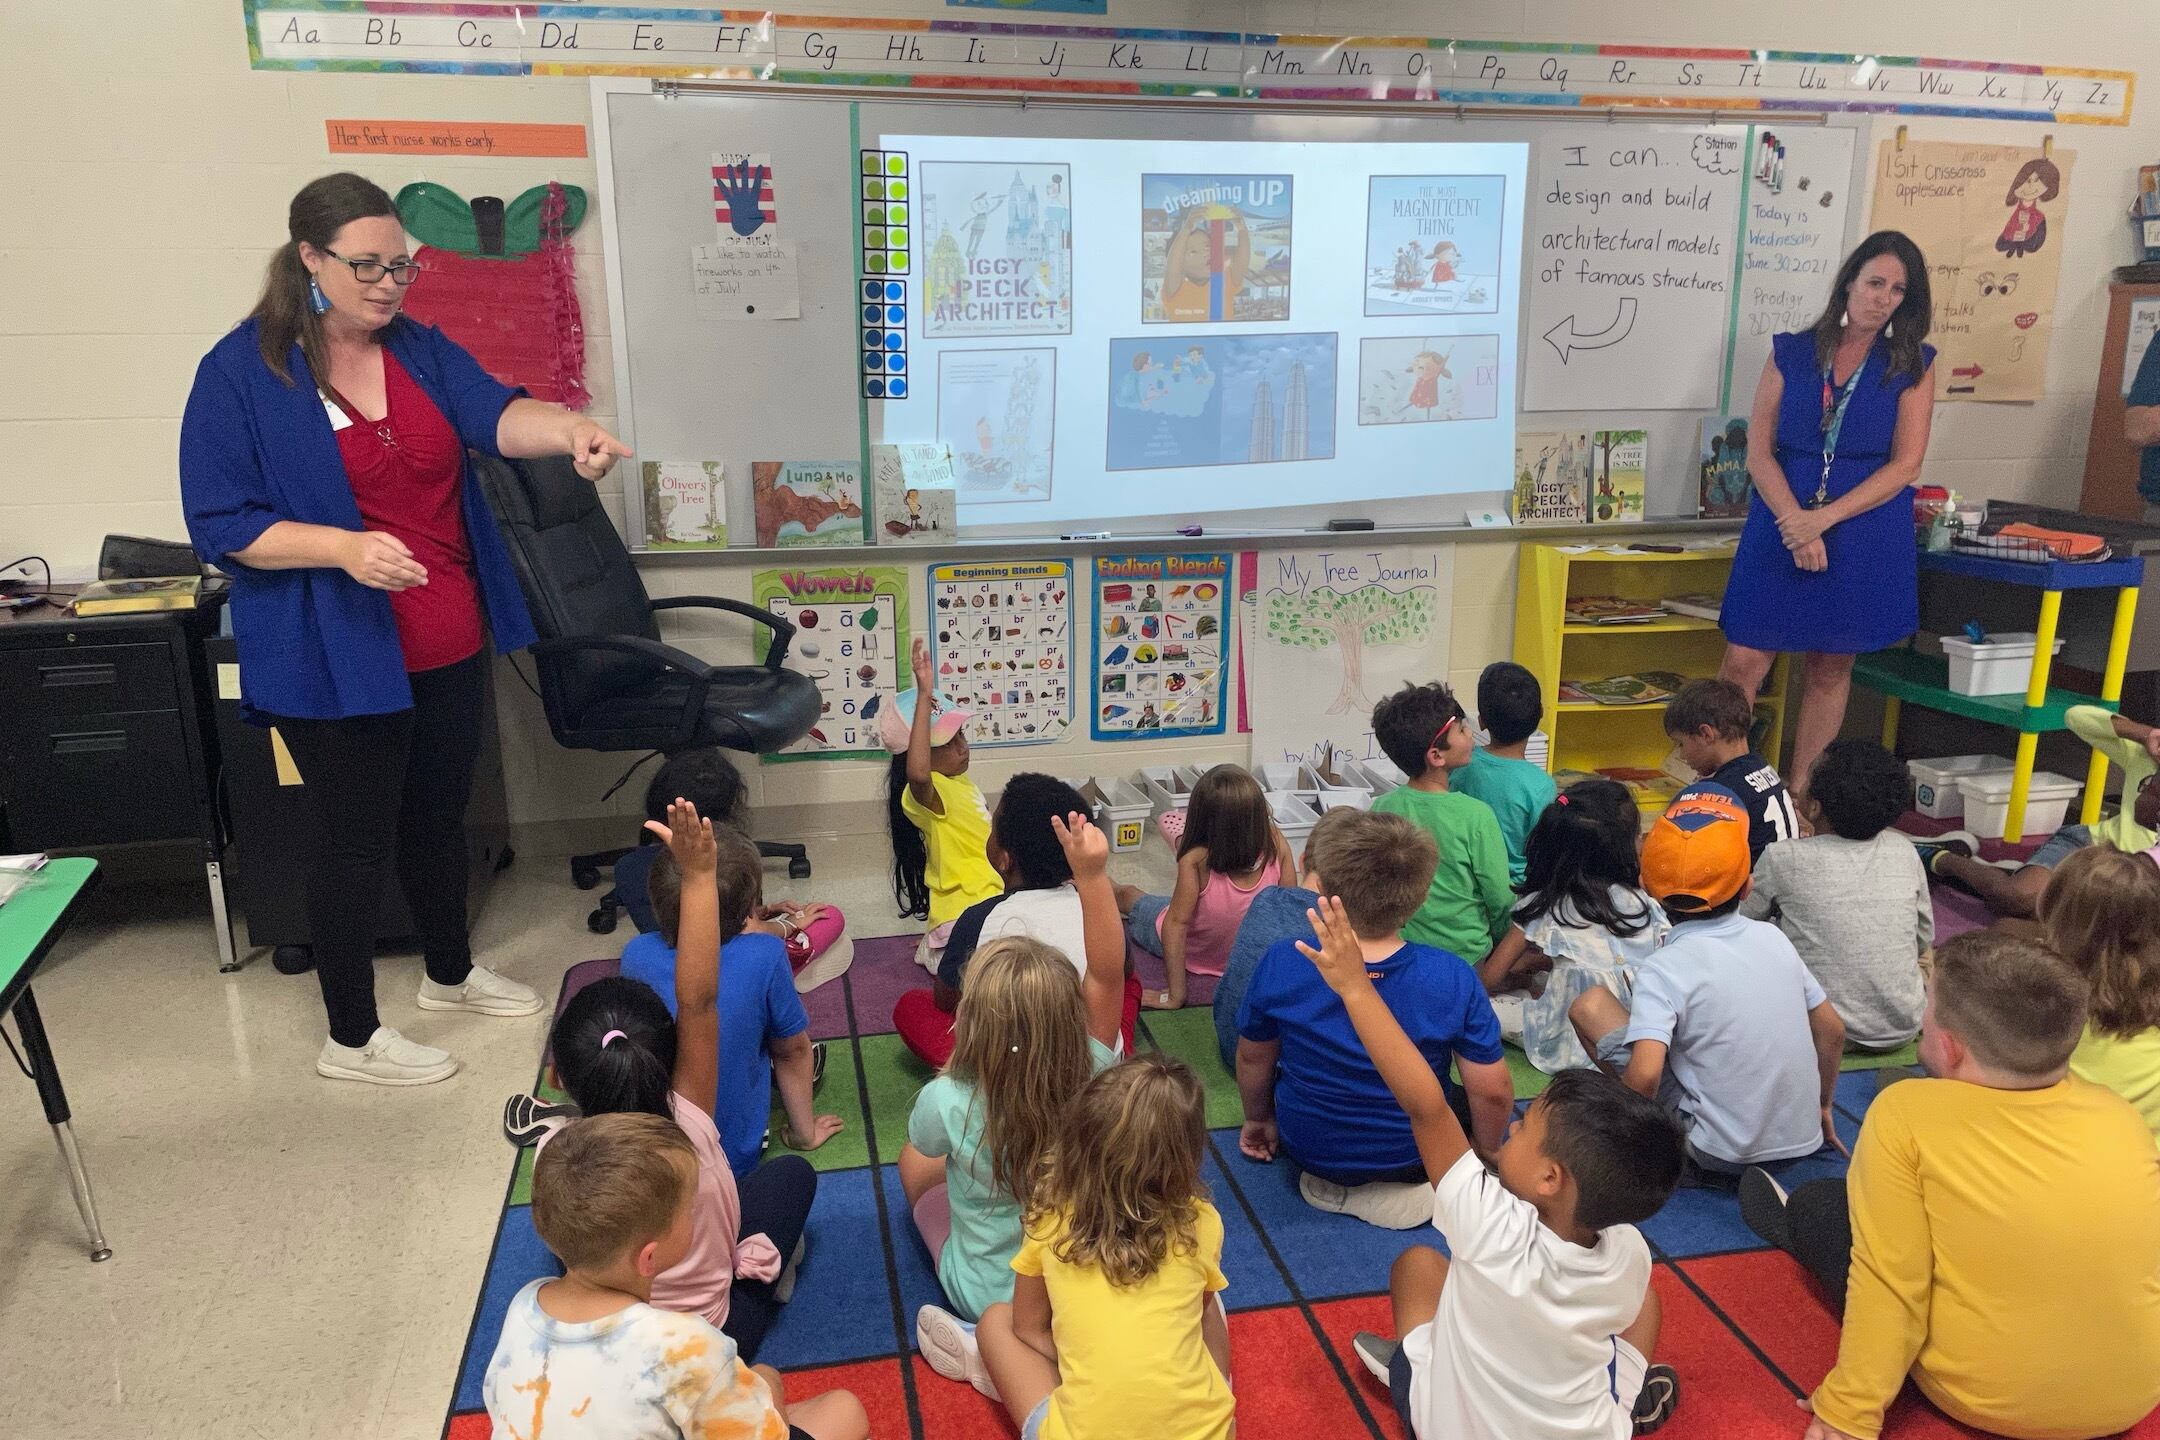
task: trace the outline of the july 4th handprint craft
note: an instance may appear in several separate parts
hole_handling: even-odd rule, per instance
[[[711,167],[715,221],[720,247],[724,252],[739,253],[768,250],[779,243],[779,220],[773,170],[769,155],[761,152],[712,152]]]

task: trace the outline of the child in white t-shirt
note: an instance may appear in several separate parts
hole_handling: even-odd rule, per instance
[[[1361,1332],[1353,1344],[1363,1364],[1388,1383],[1398,1414],[1417,1440],[1619,1440],[1659,1428],[1678,1402],[1678,1378],[1670,1366],[1650,1364],[1661,1321],[1647,1244],[1633,1226],[1662,1207],[1683,1169],[1681,1131],[1665,1109],[1594,1070],[1566,1070],[1532,1105],[1495,1157],[1496,1175],[1479,1163],[1432,1070],[1377,994],[1338,901],[1323,896],[1314,915],[1319,948],[1299,944],[1346,1007],[1359,1039],[1409,1117],[1434,1193],[1434,1225],[1448,1241],[1452,1259],[1422,1245],[1404,1252],[1391,1271],[1390,1295],[1399,1343]]]

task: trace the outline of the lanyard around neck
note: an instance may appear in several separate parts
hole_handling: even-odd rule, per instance
[[[1841,388],[1833,382],[1835,358],[1824,366],[1822,377],[1822,431],[1823,443],[1822,472],[1812,506],[1820,506],[1828,502],[1827,483],[1837,450],[1848,408],[1871,356],[1865,354]]]

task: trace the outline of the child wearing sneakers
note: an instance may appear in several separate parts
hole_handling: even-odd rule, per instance
[[[1525,759],[1528,740],[1542,719],[1542,696],[1534,674],[1519,664],[1503,661],[1490,664],[1480,674],[1477,692],[1479,723],[1486,733],[1486,744],[1474,748],[1469,763],[1451,778],[1452,791],[1484,801],[1495,813],[1507,848],[1511,882],[1519,886],[1525,875],[1527,839],[1532,828],[1557,795],[1556,785],[1546,769]]]
[[[1386,756],[1411,779],[1373,802],[1374,812],[1403,816],[1428,833],[1435,842],[1438,860],[1424,901],[1402,930],[1408,940],[1452,953],[1473,965],[1479,963],[1506,933],[1514,900],[1506,844],[1493,810],[1481,800],[1453,792],[1452,778],[1469,764],[1474,749],[1463,711],[1446,685],[1405,686],[1376,705],[1372,718],[1375,739]]]
[[[968,906],[1002,893],[1001,879],[987,856],[991,817],[981,790],[968,776],[969,750],[965,727],[973,713],[953,707],[936,692],[927,642],[918,636],[910,654],[915,687],[884,703],[877,717],[880,737],[893,758],[888,779],[888,825],[894,852],[893,885],[904,916],[927,920],[928,926],[916,960],[934,973],[954,922]]]
[[[1647,1245],[1634,1225],[1655,1213],[1671,1194],[1683,1166],[1679,1128],[1661,1107],[1592,1070],[1564,1071],[1531,1106],[1485,1169],[1446,1100],[1440,1082],[1373,985],[1364,949],[1338,901],[1322,899],[1312,917],[1318,944],[1298,947],[1342,1004],[1361,1046],[1410,1118],[1429,1185],[1423,1192],[1429,1221],[1447,1239],[1450,1257],[1422,1245],[1403,1252],[1390,1273],[1390,1296],[1399,1343],[1360,1333],[1353,1347],[1370,1371],[1387,1382],[1399,1416],[1416,1440],[1613,1440],[1654,1430],[1670,1416],[1679,1396],[1677,1377],[1669,1365],[1651,1365],[1661,1321]]]
[[[1679,750],[1682,759],[1700,778],[1719,785],[1737,797],[1749,815],[1749,847],[1751,863],[1773,842],[1795,838],[1801,833],[1793,803],[1775,767],[1749,746],[1754,710],[1742,688],[1726,680],[1697,680],[1684,685],[1669,703],[1663,718],[1664,729]]]
[[[2160,1403],[2160,1155],[2139,1115],[2119,1097],[2067,1073],[2087,1020],[2087,986],[2050,950],[1999,931],[1950,940],[1935,954],[1919,1051],[1927,1076],[1884,1088],[1865,1115],[1848,1176],[1805,1183],[1787,1195],[1765,1171],[1748,1170],[1739,1189],[1743,1217],[1756,1234],[1801,1262],[1844,1318],[1836,1365],[1812,1394],[1808,1440],[1874,1440],[1908,1376],[1929,1400],[1960,1425],[2018,1440],[2080,1440],[2127,1431]]]
[[[1643,886],[1662,906],[1673,928],[1665,945],[1636,971],[1632,996],[1625,1004],[1603,987],[1586,990],[1570,1011],[1578,1036],[1597,1064],[1640,1094],[1659,1099],[1680,1116],[1690,1159],[1700,1171],[1733,1177],[1749,1165],[1810,1155],[1826,1143],[1844,1150],[1833,1126],[1831,1105],[1843,1050],[1844,1025],[1790,942],[1777,928],[1738,914],[1749,887],[1748,811],[1722,786],[1698,785],[1676,797],[1651,830],[1641,855]]]
[[[572,1122],[543,1150],[535,1166],[531,1209],[534,1228],[566,1269],[561,1278],[534,1280],[511,1299],[482,1389],[496,1440],[546,1435],[549,1440],[767,1440],[867,1440],[870,1422],[859,1400],[841,1389],[788,1405],[778,1372],[743,1363],[732,1340],[698,1316],[659,1309],[648,1303],[655,1277],[677,1263],[692,1248],[697,1159],[690,1142],[674,1123],[655,1114],[616,1113]]]
[[[1358,1043],[1342,1003],[1300,955],[1296,940],[1284,940],[1263,955],[1241,1007],[1235,1072],[1244,1105],[1240,1149],[1250,1159],[1267,1162],[1280,1150],[1300,1168],[1299,1192],[1318,1209],[1350,1214],[1384,1228],[1415,1228],[1430,1219],[1431,1206],[1413,1127]],[[1486,1154],[1498,1150],[1513,1109],[1513,1082],[1504,1063],[1497,1020],[1474,971],[1447,953],[1405,939],[1402,929],[1426,896],[1435,859],[1431,837],[1403,817],[1366,811],[1335,811],[1322,855],[1378,990],[1402,1026]],[[1461,1091],[1445,1078],[1451,1061],[1461,1075]]]
[[[1844,1022],[1848,1047],[1871,1052],[1895,1051],[1917,1036],[1925,998],[1920,961],[1933,945],[1934,907],[1923,866],[1910,840],[1891,826],[1911,805],[1912,786],[1904,763],[1876,742],[1849,738],[1828,744],[1814,765],[1802,808],[1813,835],[1769,848],[1758,857],[1742,914],[1751,919],[1774,921],[1790,940]]]
[[[2072,824],[2061,827],[2021,865],[1998,866],[1977,858],[1978,839],[1968,831],[1955,831],[1933,840],[1916,842],[1928,872],[1978,896],[1998,917],[2032,919],[2053,868],[2074,851],[2096,842],[2134,853],[2151,849],[2160,838],[2160,787],[2153,783],[2160,756],[2160,730],[2095,706],[2071,706],[2064,719],[2073,733],[2124,771],[2123,800],[2116,813],[2091,826]]]

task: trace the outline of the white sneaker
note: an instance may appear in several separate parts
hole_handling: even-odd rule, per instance
[[[458,1070],[458,1061],[445,1051],[406,1040],[397,1030],[379,1025],[363,1048],[351,1048],[327,1039],[315,1065],[319,1075],[327,1078],[352,1080],[387,1086],[418,1086],[447,1079]]]
[[[423,977],[417,999],[418,1006],[426,1010],[471,1012],[494,1016],[513,1017],[531,1015],[543,1009],[543,1000],[534,990],[485,967],[474,965],[462,985],[443,985]]]
[[[936,1306],[924,1305],[917,1313],[917,1342],[919,1351],[937,1374],[951,1380],[965,1381],[986,1398],[997,1401],[999,1397],[980,1355],[975,1326]]]
[[[1431,1223],[1434,1218],[1434,1187],[1421,1182],[1375,1182],[1349,1188],[1305,1173],[1299,1174],[1299,1193],[1313,1207],[1327,1212],[1347,1214],[1381,1228],[1410,1231]]]
[[[1524,1029],[1524,1010],[1528,996],[1520,992],[1491,996],[1490,1001],[1499,1024],[1502,1040],[1519,1046],[1523,1044]]]

